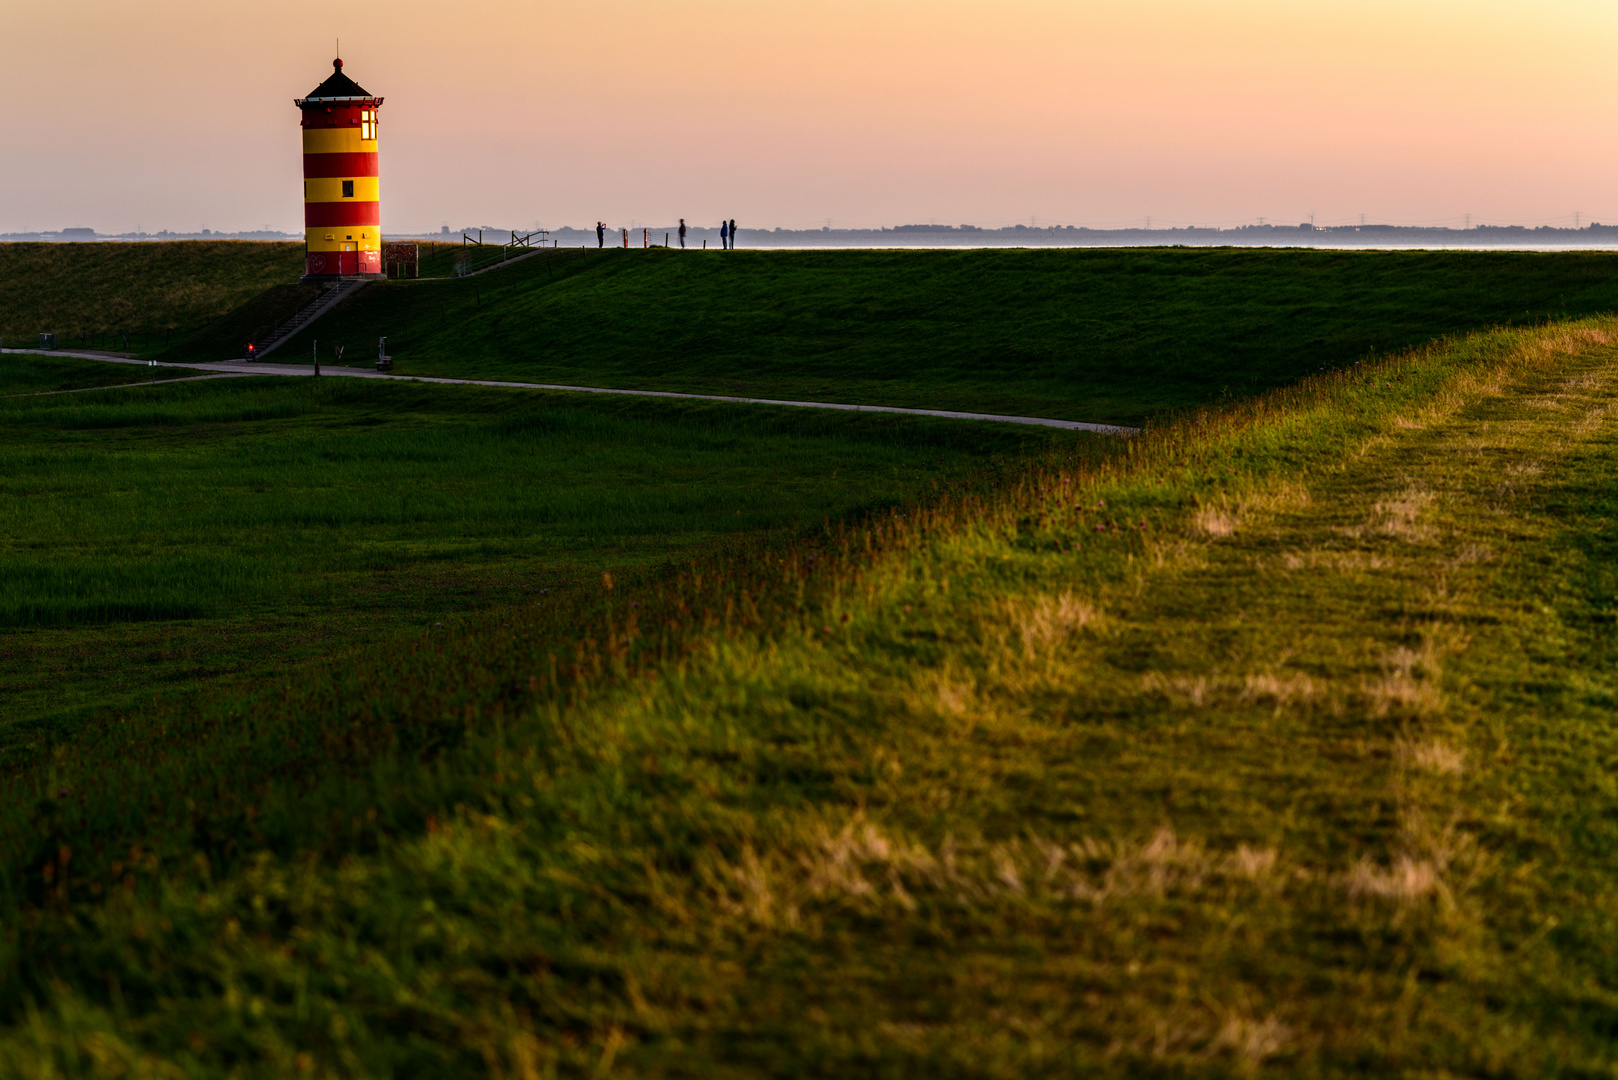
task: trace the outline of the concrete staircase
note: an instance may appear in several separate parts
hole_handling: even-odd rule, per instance
[[[253,359],[262,358],[367,284],[371,279],[354,279],[350,278],[321,286],[322,292],[317,298],[296,313],[292,318],[277,326],[256,342]]]

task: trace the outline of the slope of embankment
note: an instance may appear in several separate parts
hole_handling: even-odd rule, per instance
[[[1035,465],[990,493],[939,492],[934,502],[804,541],[758,542],[630,588],[609,580],[559,622],[531,607],[390,653],[363,652],[244,697],[126,718],[63,749],[49,774],[10,778],[0,796],[0,1070],[39,1076],[98,1061],[106,1073],[759,1075],[1231,1075],[1266,1068],[1295,1075],[1608,1075],[1615,1065],[1618,799],[1610,631],[1615,612],[1618,322],[1602,320],[1472,336],[1163,426],[1115,458]]]
[[[327,363],[335,346],[366,364],[384,335],[401,374],[484,378],[1030,415],[1134,425],[1155,414],[1248,395],[1454,333],[1618,309],[1613,256],[1601,253],[1371,252],[1230,249],[688,252],[654,250],[557,251],[471,278],[372,285],[272,355],[288,362],[309,363],[316,340]],[[210,356],[177,351],[178,359],[214,359],[243,343],[214,342]]]
[[[0,338],[7,347],[34,347],[40,333],[56,333],[59,347],[141,351],[196,333],[213,321],[277,287],[294,286],[302,270],[303,244],[229,241],[179,241],[142,243],[0,243]]]

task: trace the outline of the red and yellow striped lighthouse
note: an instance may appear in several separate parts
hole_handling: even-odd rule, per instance
[[[333,74],[306,97],[294,101],[301,112],[306,236],[306,280],[331,280],[345,276],[382,276],[377,129],[382,98],[370,95],[342,72],[343,62],[336,59]]]

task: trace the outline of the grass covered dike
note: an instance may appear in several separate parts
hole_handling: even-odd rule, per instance
[[[303,671],[257,696],[213,697],[89,731],[0,794],[1,1067],[20,1075],[790,1074],[1607,1075],[1618,1017],[1611,718],[1618,324],[1610,319],[1477,335],[1306,383],[1149,432],[1118,455],[1035,465],[991,491],[958,492],[805,540],[751,538],[680,570],[570,598]]]
[[[0,243],[0,339],[7,348],[35,348],[40,333],[56,333],[58,347],[151,353],[205,332],[212,323],[236,311],[264,306],[271,295],[292,289],[303,270],[303,244],[203,240],[129,243]],[[208,357],[221,360],[239,354],[228,352]]]
[[[349,362],[370,363],[384,334],[399,373],[987,412],[1134,425],[1221,400],[1243,397],[1451,334],[1618,310],[1613,256],[1605,253],[1410,252],[1158,248],[1037,250],[684,252],[659,250],[558,251],[462,280],[391,282],[368,287],[269,357],[285,363],[309,363],[317,339],[327,363],[340,343]],[[216,359],[242,347],[249,319],[236,328],[237,340],[189,343],[174,350],[175,359]]]

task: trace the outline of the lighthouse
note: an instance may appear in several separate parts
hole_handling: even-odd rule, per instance
[[[294,102],[301,112],[306,242],[306,281],[334,280],[347,276],[382,276],[378,158],[378,117],[383,98],[370,95],[343,72],[343,60],[335,59],[332,74],[309,95]]]

